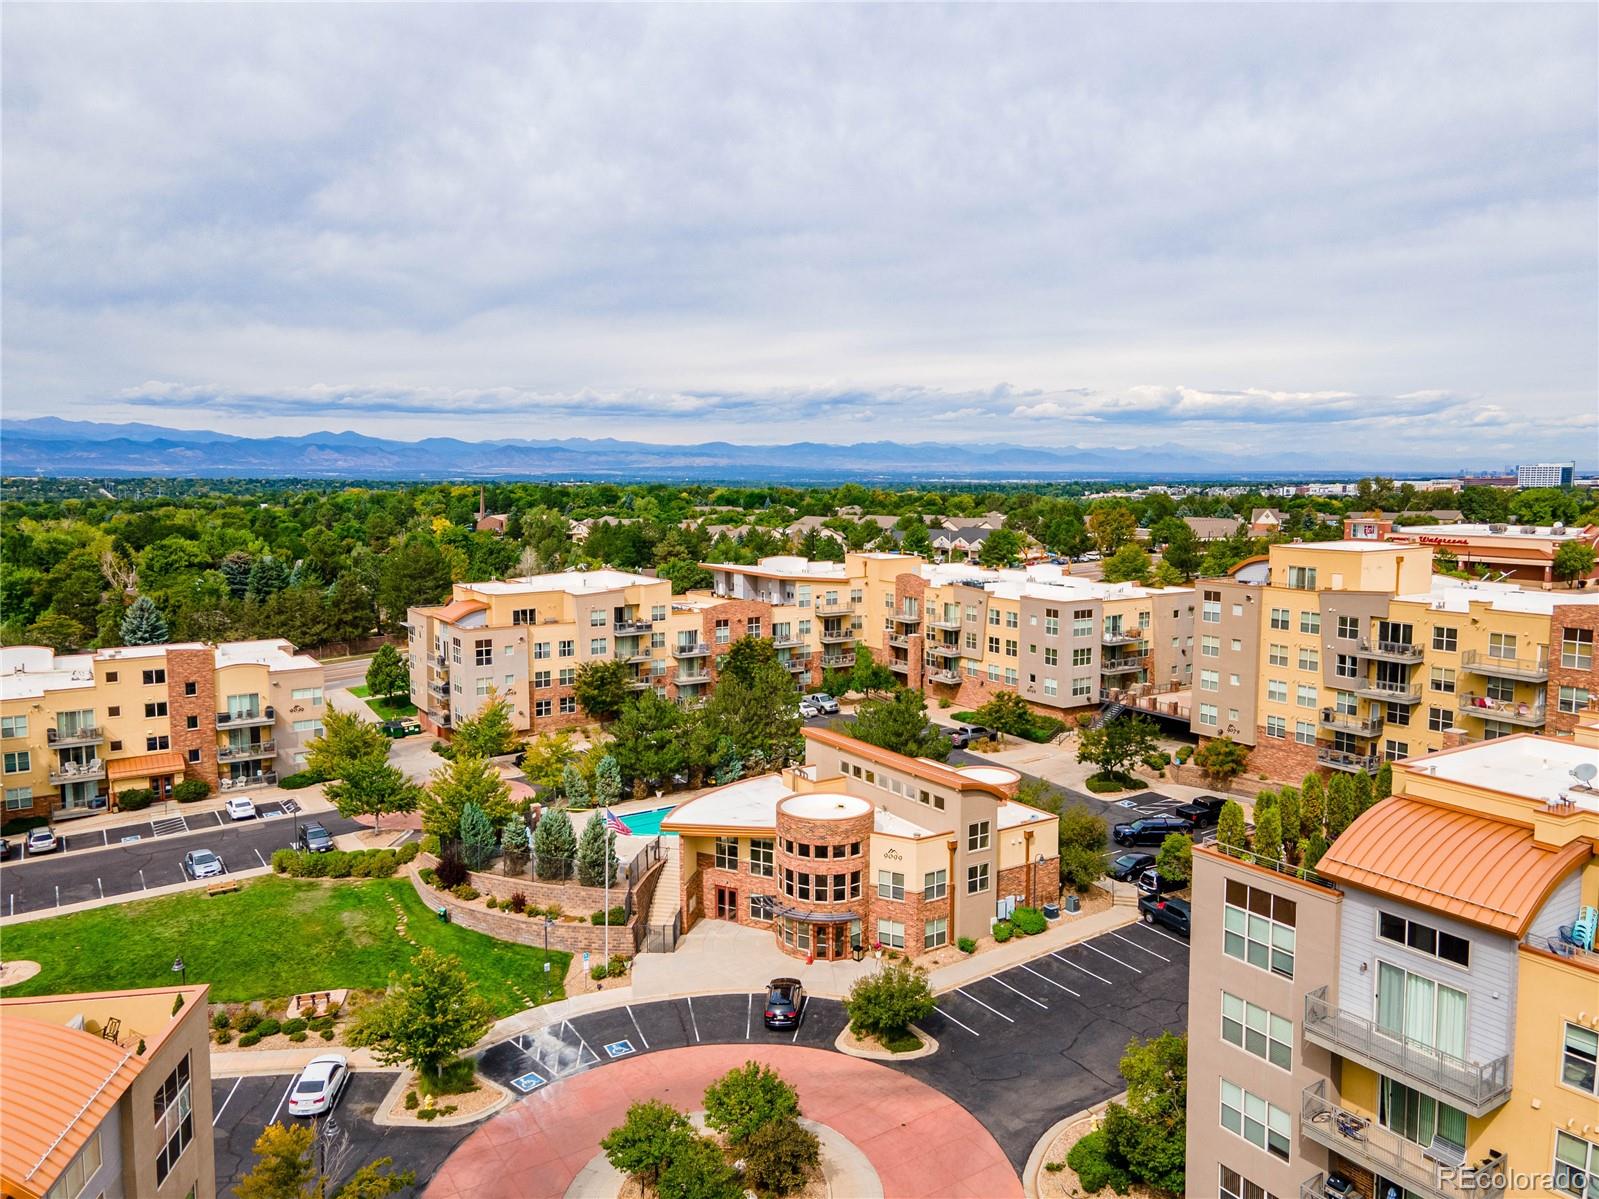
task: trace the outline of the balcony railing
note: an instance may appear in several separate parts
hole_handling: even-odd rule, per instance
[[[275,771],[264,771],[245,776],[220,779],[218,786],[220,791],[232,791],[277,784],[278,776]]]
[[[712,649],[708,644],[702,643],[687,645],[680,643],[674,647],[673,652],[674,656],[681,659],[707,657],[712,653]]]
[[[216,721],[217,726],[240,727],[270,724],[274,722],[275,712],[273,707],[267,706],[266,708],[237,713],[227,712],[217,712]]]
[[[1409,664],[1419,663],[1423,657],[1423,650],[1421,646],[1405,642],[1382,640],[1362,640],[1355,651],[1358,657]]]
[[[107,770],[104,762],[96,759],[88,763],[64,763],[50,768],[48,774],[51,784],[58,785],[101,780],[106,778]]]
[[[773,646],[778,649],[803,647],[806,643],[806,638],[796,635],[789,634],[773,635],[772,642]]]
[[[808,660],[801,658],[790,658],[782,663],[788,671],[796,673],[808,672],[810,668]]]
[[[620,660],[628,664],[637,664],[652,661],[653,655],[646,651],[627,655],[621,657]]]
[[[932,628],[945,631],[959,631],[961,627],[961,621],[958,619],[932,619],[930,618],[927,623]]]
[[[820,640],[824,643],[835,643],[850,642],[856,640],[856,635],[853,629],[848,627],[830,629],[825,627],[819,632]]]
[[[105,731],[97,727],[89,726],[73,731],[50,728],[46,730],[47,744],[51,747],[64,747],[97,744],[105,739]]]
[[[434,694],[442,698],[448,698],[451,693],[451,686],[447,679],[441,680],[434,680],[428,683],[428,690]]]
[[[1382,764],[1381,756],[1375,754],[1363,755],[1325,747],[1318,747],[1316,755],[1317,764],[1331,769],[1352,773],[1364,773],[1375,776]]]
[[[958,685],[962,678],[957,671],[945,669],[933,669],[927,673],[928,680],[935,683]]]
[[[1101,673],[1106,674],[1117,674],[1135,671],[1145,668],[1147,664],[1147,659],[1143,657],[1115,657],[1101,659]]]
[[[217,761],[222,762],[274,757],[276,753],[275,743],[271,741],[263,741],[248,745],[220,747],[217,752]]]
[[[1366,678],[1353,680],[1352,689],[1357,695],[1393,703],[1414,704],[1419,703],[1421,698],[1420,684],[1398,683]]]
[[[1498,700],[1468,692],[1459,696],[1458,709],[1462,714],[1497,721],[1533,727],[1541,727],[1545,724],[1546,706],[1542,704]]]
[[[818,616],[825,617],[853,615],[853,605],[846,603],[818,603],[814,610]]]
[[[651,632],[653,628],[653,622],[648,620],[635,620],[616,621],[613,627],[615,634],[619,636],[628,636]]]
[[[909,663],[901,659],[893,659],[888,662],[888,666],[890,670],[896,673],[909,674]]]
[[[674,678],[674,682],[679,686],[691,686],[707,684],[712,680],[710,672],[701,672],[688,673],[678,672]]]
[[[855,656],[852,652],[844,654],[824,654],[821,659],[822,666],[827,669],[836,669],[852,667],[855,662]]]
[[[1468,650],[1462,656],[1462,665],[1466,670],[1480,675],[1513,679],[1532,682],[1547,682],[1549,671],[1549,663],[1546,657],[1527,659],[1497,657],[1475,650]]]
[[[649,689],[652,685],[652,679],[647,677],[633,677],[626,680],[625,687],[629,690],[642,690]]]
[[[922,618],[920,614],[908,613],[902,610],[894,612],[892,619],[897,623],[912,625],[920,625]]]
[[[1326,1177],[1324,1173],[1319,1172],[1302,1182],[1299,1188],[1299,1199],[1326,1199]]]
[[[1379,734],[1384,723],[1382,716],[1371,716],[1362,718],[1354,714],[1340,712],[1331,708],[1323,708],[1320,713],[1320,723],[1322,727],[1362,737],[1371,737]]]
[[[1103,633],[1102,644],[1106,646],[1117,646],[1136,643],[1145,639],[1141,630],[1126,631],[1118,630]]]
[[[956,658],[960,656],[961,652],[959,645],[935,642],[925,645],[926,652],[945,658]]]
[[[1443,1159],[1444,1154],[1429,1156],[1429,1150],[1383,1127],[1370,1117],[1342,1107],[1324,1098],[1326,1083],[1323,1079],[1302,1092],[1301,1133],[1354,1162],[1433,1199],[1500,1199],[1504,1194],[1505,1153],[1496,1151],[1475,1166],[1479,1175],[1468,1180],[1468,1169]]]
[[[1510,1094],[1510,1074],[1508,1054],[1488,1063],[1471,1062],[1437,1050],[1411,1039],[1382,1030],[1374,1021],[1328,1002],[1326,986],[1305,995],[1305,1034],[1309,1040],[1380,1073],[1390,1076],[1474,1116],[1483,1116],[1505,1102]]]
[[[892,634],[887,636],[886,640],[889,645],[902,648],[908,647],[910,639],[908,635]]]

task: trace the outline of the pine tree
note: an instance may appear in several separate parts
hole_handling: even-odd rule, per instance
[[[410,681],[409,672],[393,644],[385,643],[378,648],[369,664],[365,678],[366,687],[372,696],[389,697],[405,694],[409,691]]]
[[[1278,792],[1278,804],[1285,847],[1295,848],[1304,834],[1303,829],[1302,798],[1298,788],[1286,786]]]
[[[289,581],[289,571],[282,561],[268,554],[256,560],[251,569],[247,589],[247,597],[257,601],[263,601],[286,588]]]
[[[485,758],[494,757],[512,752],[517,748],[516,734],[510,719],[509,706],[504,699],[494,698],[473,716],[464,719],[457,724],[451,741],[458,752]]]
[[[530,852],[530,844],[527,827],[522,817],[518,815],[508,821],[501,837],[501,848],[506,874],[519,874],[527,863]]]
[[[1262,864],[1272,864],[1283,858],[1283,846],[1279,814],[1274,807],[1262,814],[1257,811],[1253,844],[1254,851]]]
[[[580,772],[574,764],[569,763],[562,769],[561,782],[561,790],[568,807],[587,807],[590,803],[590,796],[588,786]]]
[[[1328,783],[1325,821],[1326,837],[1330,845],[1348,827],[1357,814],[1354,787],[1348,775],[1338,774]]]
[[[254,561],[250,554],[242,550],[232,552],[225,556],[220,565],[220,571],[226,581],[229,592],[234,599],[243,599],[247,593],[250,576]]]
[[[622,786],[622,778],[617,760],[608,753],[600,759],[595,771],[593,790],[594,803],[601,808],[607,808],[620,801]]]
[[[606,873],[608,869],[611,885],[616,885],[620,865],[614,851],[615,834],[606,828],[603,816],[597,811],[587,820],[577,846],[576,863],[578,880],[581,885],[599,887],[605,885]]]
[[[1219,816],[1217,830],[1217,845],[1240,850],[1248,848],[1247,822],[1242,807],[1234,800],[1228,799],[1224,804]]]
[[[1357,816],[1368,810],[1375,803],[1376,797],[1372,776],[1362,771],[1354,776],[1353,787],[1355,802],[1355,811]]]
[[[1313,773],[1306,776],[1300,788],[1301,800],[1301,824],[1304,835],[1313,839],[1323,834],[1325,826],[1325,794],[1322,781],[1319,775]]]
[[[470,870],[482,870],[491,862],[496,849],[497,841],[492,823],[481,808],[475,803],[467,802],[462,809],[459,828],[463,855]]]
[[[563,880],[570,876],[576,849],[576,840],[570,818],[563,808],[544,810],[535,831],[533,841],[533,847],[537,877],[543,880],[554,881]]]
[[[130,646],[161,644],[169,641],[169,629],[165,619],[152,600],[142,595],[136,599],[123,616],[120,632],[123,644]]]
[[[1379,769],[1374,781],[1375,798],[1379,800],[1392,796],[1393,771],[1392,762],[1384,762]]]

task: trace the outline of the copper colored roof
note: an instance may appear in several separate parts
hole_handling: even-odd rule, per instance
[[[837,733],[827,729],[806,727],[801,730],[804,738],[904,771],[912,776],[961,790],[979,790],[988,792],[1002,799],[1011,799],[1011,791],[999,784],[985,782],[968,774],[943,765],[905,756],[847,735]]]
[[[436,619],[446,623],[453,623],[473,613],[486,610],[488,605],[480,601],[469,599],[458,599],[436,609],[433,613]]]
[[[1593,854],[1592,844],[1580,838],[1556,850],[1537,845],[1529,828],[1457,809],[1393,796],[1378,803],[1349,826],[1317,864],[1316,871],[1327,878],[1440,912],[1470,923],[1519,937],[1524,934],[1545,898],[1561,879]]]
[[[113,760],[108,765],[108,775],[112,778],[139,777],[182,772],[185,764],[182,755],[176,751],[168,751]]]
[[[144,1066],[133,1051],[90,1033],[26,1017],[0,1014],[0,1110],[5,1111],[6,1134],[0,1138],[0,1179],[9,1194],[42,1196],[102,1123]]]

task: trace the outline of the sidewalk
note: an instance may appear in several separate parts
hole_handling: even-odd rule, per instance
[[[273,1075],[296,1073],[316,1057],[332,1052],[344,1055],[353,1069],[384,1070],[397,1070],[401,1067],[382,1065],[367,1048],[332,1046],[319,1040],[317,1045],[274,1050],[247,1050],[213,1049],[210,1056],[212,1078]]]
[[[1039,935],[1013,938],[1011,941],[931,971],[928,982],[935,993],[942,993],[1048,954],[1065,946],[1090,939],[1137,922],[1137,908],[1112,907],[1099,913],[1075,916],[1063,916],[1059,922]]]
[[[228,871],[227,876],[200,879],[130,891],[117,892],[110,895],[14,915],[0,916],[0,927],[7,927],[103,907],[121,905],[183,892],[203,889],[222,881],[247,880],[272,874],[269,866]]]
[[[286,790],[277,786],[267,786],[229,793],[214,792],[202,800],[184,804],[168,800],[137,811],[118,811],[60,821],[52,825],[58,835],[68,837],[104,832],[110,834],[119,829],[174,817],[210,813],[222,813],[228,798],[248,798],[257,805],[294,799],[305,813],[331,811],[333,806],[323,797],[321,784],[295,790]],[[92,852],[95,846],[73,852]]]

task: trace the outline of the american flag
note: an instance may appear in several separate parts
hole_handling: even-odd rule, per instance
[[[627,836],[632,835],[627,825],[608,808],[604,812],[604,820],[606,828],[610,831],[619,835]]]

